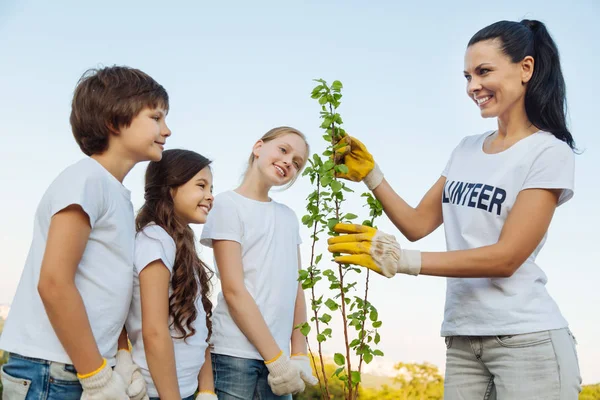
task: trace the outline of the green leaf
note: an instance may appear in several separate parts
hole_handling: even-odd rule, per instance
[[[327,96],[323,95],[325,96],[320,97],[319,100],[319,104],[323,105],[327,103],[328,99],[327,100]]]
[[[377,310],[372,310],[370,313],[370,317],[369,315],[370,320],[374,322],[377,321],[378,317],[378,313]]]
[[[360,340],[359,339],[355,339],[348,345],[352,348],[353,348],[359,345],[360,344]]]
[[[338,223],[339,223],[339,220],[336,218],[332,218],[328,220],[327,224],[329,229],[333,230],[334,226]]]
[[[374,356],[370,353],[365,353],[363,356],[363,360],[368,364],[372,361],[373,357]]]
[[[304,280],[308,278],[309,274],[310,273],[307,270],[303,269],[300,270],[299,271],[299,280]]]
[[[351,374],[351,381],[353,384],[357,384],[361,382],[361,376],[360,372],[356,371],[352,371]]]
[[[332,376],[339,376],[339,375],[344,369],[344,367],[341,367],[336,369]]]
[[[324,323],[327,324],[331,321],[332,317],[328,314],[324,313],[319,319]]]
[[[338,80],[336,80],[332,83],[331,88],[335,90],[339,90],[343,88],[343,87],[342,83]]]
[[[376,349],[378,350],[374,350],[373,353],[376,356],[384,356],[384,353],[380,350]]]
[[[325,303],[325,304],[331,311],[335,311],[337,310],[339,306],[338,305],[334,300],[330,299],[328,299]]]
[[[356,215],[351,213],[347,213],[346,215],[345,213],[344,219],[350,220],[355,219],[359,216]]]
[[[325,187],[329,185],[333,179],[330,175],[323,175],[320,180],[320,182],[321,186]]]
[[[343,366],[345,363],[345,358],[342,354],[338,353],[335,353],[334,358],[334,362],[339,366]]]
[[[342,183],[336,180],[335,180],[331,182],[331,186],[332,192],[336,193],[340,191],[342,187]]]
[[[300,328],[301,333],[305,336],[309,336],[308,335],[311,329],[311,327],[308,323],[304,323],[301,329]]]
[[[380,342],[380,334],[378,333],[375,334],[374,343],[377,344]]]
[[[326,340],[326,337],[322,334],[318,334],[317,337],[317,341],[320,343]]]
[[[374,328],[378,328],[382,326],[382,321],[375,321],[377,322],[373,322],[373,324],[372,324]]]
[[[315,265],[319,263],[322,257],[322,254],[321,254],[317,255],[317,256],[315,260]]]
[[[310,215],[304,215],[302,218],[302,224],[307,226],[312,224],[312,216]]]
[[[337,172],[345,174],[349,172],[349,171],[348,167],[344,164],[338,164],[340,165],[336,165],[336,170]]]
[[[332,329],[330,328],[326,328],[322,333],[327,336],[331,337],[332,333]]]

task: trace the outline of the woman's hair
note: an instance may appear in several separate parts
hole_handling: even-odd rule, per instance
[[[306,145],[307,155],[307,159],[310,152],[310,148],[307,140],[304,134],[300,131],[294,128],[285,126],[280,126],[282,127],[277,127],[270,130],[261,137],[260,140],[266,143],[275,139],[282,136],[289,134],[293,134],[297,135],[302,138]],[[255,156],[253,152],[249,155],[248,164],[245,174],[246,175],[252,166],[255,160]],[[298,173],[294,179],[285,187],[291,187],[301,173]],[[304,167],[307,161],[305,158],[303,166],[302,164],[298,172],[300,172]]]
[[[559,53],[556,45],[543,23],[535,20],[522,20],[521,22],[507,21],[500,21],[483,28],[470,39],[468,47],[481,41],[498,39],[501,43],[501,50],[515,63],[522,61],[525,57],[530,56],[534,58],[534,70],[531,79],[527,85],[525,96],[525,108],[527,116],[531,123],[540,129],[551,133],[557,138],[565,142],[573,149],[575,148],[574,140],[567,127],[566,118],[566,89],[560,63]]]
[[[196,298],[200,293],[203,307],[206,313],[206,323],[208,330],[208,340],[212,333],[212,304],[209,298],[210,288],[210,283],[213,273],[205,263],[199,258],[196,250],[194,233],[190,227],[176,216],[171,191],[185,184],[204,168],[208,167],[211,161],[199,154],[189,150],[173,149],[164,151],[161,160],[156,162],[150,162],[146,170],[144,196],[145,201],[136,218],[136,231],[140,231],[146,226],[153,223],[163,228],[173,239],[176,245],[176,254],[171,281],[172,293],[169,299],[169,314],[171,318],[171,324],[180,335],[184,339],[195,334],[195,330],[192,325],[197,316],[195,304]]]

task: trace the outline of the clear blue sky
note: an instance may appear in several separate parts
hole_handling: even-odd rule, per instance
[[[287,124],[305,131],[314,149],[323,150],[316,102],[310,98],[313,77],[344,82],[342,113],[347,130],[365,141],[395,189],[409,202],[415,205],[439,176],[454,146],[462,137],[495,128],[495,120],[483,120],[465,93],[463,58],[466,43],[477,30],[500,19],[538,18],[547,24],[560,49],[568,92],[570,127],[584,155],[576,156],[576,196],[557,211],[545,246],[538,259],[549,278],[548,289],[555,298],[579,341],[579,355],[584,383],[600,382],[600,323],[598,314],[600,274],[598,160],[600,142],[597,129],[600,51],[600,4],[597,0],[565,1],[461,1],[447,2],[345,1],[164,2],[146,1],[61,2],[2,0],[0,4],[0,113],[2,125],[0,215],[0,303],[11,303],[30,244],[34,211],[46,187],[63,168],[82,157],[70,133],[69,119],[71,94],[80,75],[91,66],[121,64],[145,70],[167,88],[171,97],[171,110],[167,120],[173,132],[167,147],[186,147],[213,158],[216,193],[236,187],[253,142],[271,127]],[[443,368],[445,347],[439,335],[445,291],[444,279],[401,277],[390,280],[374,277],[371,297],[383,320],[382,347],[386,356],[379,366],[399,361],[430,361]],[[301,180],[294,187],[273,197],[290,205],[301,218],[310,186]],[[140,164],[124,181],[132,191],[135,208],[141,206],[144,166]],[[425,250],[445,250],[442,228],[418,243],[400,242],[407,247]],[[303,257],[309,259],[309,232],[303,228]],[[362,212],[360,200],[353,199],[346,204],[348,211]],[[392,224],[384,218],[379,228],[394,233]],[[339,351],[339,343],[330,342],[328,352]],[[205,249],[202,256],[212,265],[212,254]]]

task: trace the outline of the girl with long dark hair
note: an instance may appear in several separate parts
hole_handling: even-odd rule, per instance
[[[215,399],[213,380],[208,341],[212,332],[211,318],[212,306],[209,296],[212,272],[197,254],[194,233],[189,224],[204,224],[213,204],[211,162],[201,155],[189,150],[174,149],[165,151],[159,162],[151,162],[146,169],[144,203],[137,216],[134,263],[135,269],[133,299],[126,327],[132,343],[132,354],[134,362],[139,365],[147,384],[150,398],[171,399],[192,399],[199,389],[198,399]]]

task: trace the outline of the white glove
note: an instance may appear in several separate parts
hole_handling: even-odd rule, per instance
[[[309,357],[305,354],[299,353],[291,356],[291,360],[292,364],[299,370],[301,378],[306,384],[311,385],[315,385],[318,383],[318,379],[313,375],[313,373]]]
[[[283,354],[283,351],[280,351],[279,355],[272,360],[264,362],[269,370],[268,383],[273,393],[277,395],[295,394],[304,391],[305,385],[298,370],[292,363],[289,357]]]
[[[373,168],[366,176],[363,180],[368,189],[372,191],[380,185],[384,178],[383,174],[376,162]]]
[[[207,391],[202,391],[200,392],[199,392],[195,399],[196,400],[218,400],[218,399],[217,395],[213,392]]]
[[[126,386],[119,374],[113,372],[113,371],[107,364],[106,359],[105,358],[102,367],[92,373],[84,375],[77,374],[83,390],[81,400],[129,400],[129,397],[126,392]]]
[[[117,353],[114,371],[118,373],[127,385],[127,394],[131,400],[149,400],[147,393],[147,386],[145,380],[142,375],[140,367],[133,362],[131,354],[128,350],[121,349]]]

